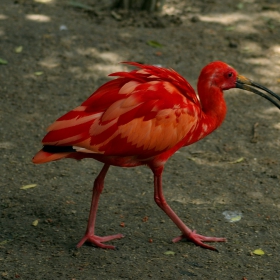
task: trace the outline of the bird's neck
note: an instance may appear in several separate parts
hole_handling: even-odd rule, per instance
[[[223,94],[222,90],[220,88],[212,86],[207,86],[207,84],[199,85],[198,83],[198,94],[200,98],[202,113],[201,119],[202,131],[204,131],[202,138],[209,134],[213,131],[220,126],[224,119],[226,114],[226,105]]]

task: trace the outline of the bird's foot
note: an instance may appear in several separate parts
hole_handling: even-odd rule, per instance
[[[85,235],[77,245],[77,248],[81,247],[85,242],[94,244],[96,246],[105,249],[115,249],[115,246],[111,245],[107,245],[102,243],[102,242],[106,242],[111,240],[123,238],[125,236],[121,234],[119,234],[113,235],[101,237],[95,235],[91,235],[87,233]]]
[[[226,240],[226,238],[209,237],[201,235],[196,233],[196,231],[193,231],[189,234],[183,234],[173,239],[172,242],[176,243],[177,242],[184,238],[203,248],[209,249],[211,250],[218,251],[217,249],[202,242],[225,242]]]

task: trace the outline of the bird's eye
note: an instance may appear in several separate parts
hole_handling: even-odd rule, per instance
[[[231,72],[228,73],[228,78],[232,77],[233,75],[233,73]]]

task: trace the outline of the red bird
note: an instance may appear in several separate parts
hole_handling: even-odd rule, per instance
[[[95,180],[93,190],[92,201],[86,233],[76,247],[81,247],[86,241],[102,248],[112,249],[116,247],[102,243],[115,239],[123,238],[122,234],[100,237],[95,234],[95,222],[99,198],[104,186],[104,179],[110,166],[131,167],[146,165],[151,169],[154,175],[154,199],[158,206],[165,212],[181,231],[181,235],[172,240],[176,242],[184,238],[204,248],[217,250],[203,242],[225,242],[225,238],[208,237],[200,235],[188,228],[170,207],[165,200],[162,189],[162,173],[166,162],[177,150],[200,140],[220,126],[225,117],[226,107],[223,91],[233,88],[241,88],[255,93],[267,99],[279,108],[280,106],[270,97],[255,88],[260,89],[280,100],[280,97],[268,89],[240,75],[231,67],[225,63],[217,61],[209,64],[203,68],[198,80],[198,97],[192,87],[183,77],[173,70],[130,62],[126,63],[139,68],[130,72],[120,72],[109,75],[119,77],[106,83],[98,89],[83,103],[54,122],[48,129],[48,134],[42,139],[43,147],[33,158],[33,162],[37,164],[67,158],[77,159],[92,158],[105,164]]]

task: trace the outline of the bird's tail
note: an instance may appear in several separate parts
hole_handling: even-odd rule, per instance
[[[32,162],[36,164],[47,163],[45,162],[55,161],[64,158],[68,157],[71,153],[67,152],[61,153],[52,153],[41,150],[33,157]]]

